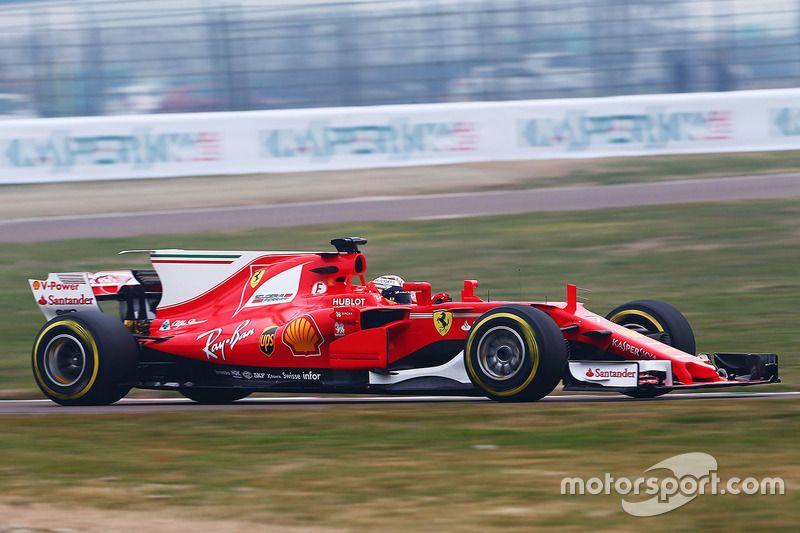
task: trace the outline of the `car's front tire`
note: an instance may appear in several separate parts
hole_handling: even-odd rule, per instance
[[[622,305],[611,311],[606,318],[610,321],[628,328],[633,329],[689,354],[695,355],[696,343],[694,333],[687,319],[674,307],[664,302],[653,300],[635,300]],[[636,398],[653,398],[671,392],[671,388],[654,388],[650,387],[623,394]]]
[[[662,342],[689,354],[694,355],[696,351],[696,345],[694,333],[687,319],[674,307],[664,302],[653,300],[635,300],[622,305],[611,311],[606,318],[610,321],[629,328],[637,330]]]
[[[50,320],[40,331],[33,346],[32,363],[34,376],[38,386],[48,398],[62,405],[105,405],[113,403],[125,396],[131,387],[124,384],[135,375],[138,363],[138,344],[128,329],[118,318],[101,312],[91,311],[63,315]]]
[[[543,312],[535,308],[518,305],[497,307],[485,313],[473,324],[465,346],[465,366],[472,383],[487,396],[498,401],[535,401],[549,394],[561,379],[567,360],[567,351],[563,335],[553,320]]]

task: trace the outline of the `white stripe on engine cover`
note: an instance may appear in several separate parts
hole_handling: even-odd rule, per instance
[[[483,315],[480,313],[465,313],[453,312],[453,316],[456,318],[477,318]],[[433,319],[433,313],[410,313],[409,316],[410,319]]]

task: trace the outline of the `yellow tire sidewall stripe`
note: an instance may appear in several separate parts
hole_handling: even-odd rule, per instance
[[[531,361],[531,369],[530,373],[522,384],[512,390],[504,391],[499,391],[486,384],[478,377],[472,364],[471,351],[471,345],[467,343],[465,356],[468,373],[479,386],[490,393],[499,396],[510,396],[518,393],[525,389],[534,378],[538,368],[539,360],[539,354],[538,345],[535,339],[535,334],[530,324],[521,317],[510,313],[496,313],[479,320],[478,323],[474,324],[472,329],[477,332],[480,327],[490,320],[498,318],[503,318],[510,319],[518,323],[523,334],[528,343],[527,349],[529,353]]]
[[[633,309],[620,311],[608,319],[609,321],[617,324],[624,325],[617,322],[617,319],[626,315],[634,315],[642,317],[648,320],[655,325],[659,332],[664,332],[666,331],[663,325],[654,317],[648,313],[644,311]]]
[[[91,334],[80,324],[72,320],[63,320],[52,324],[46,327],[37,338],[34,348],[34,365],[35,376],[38,382],[48,393],[55,397],[68,400],[80,398],[90,390],[94,384],[97,378],[99,367],[99,352],[95,341]],[[65,394],[57,392],[48,387],[43,378],[39,366],[39,346],[44,336],[53,329],[62,326],[69,329],[90,348],[93,361],[93,370],[92,375],[88,383],[79,391],[73,394]]]

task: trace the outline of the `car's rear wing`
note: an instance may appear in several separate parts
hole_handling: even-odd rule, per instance
[[[100,311],[99,301],[108,300],[126,301],[139,293],[158,294],[161,288],[157,277],[153,271],[137,270],[120,270],[116,271],[50,273],[46,280],[29,279],[29,283],[35,299],[47,320],[66,313],[91,310]],[[123,316],[127,310],[121,309]]]

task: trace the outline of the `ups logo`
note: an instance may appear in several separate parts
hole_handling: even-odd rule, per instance
[[[278,327],[274,325],[273,326],[269,326],[263,330],[259,339],[259,347],[262,353],[268,357],[270,357],[274,352],[276,344],[275,343],[275,337]]]

